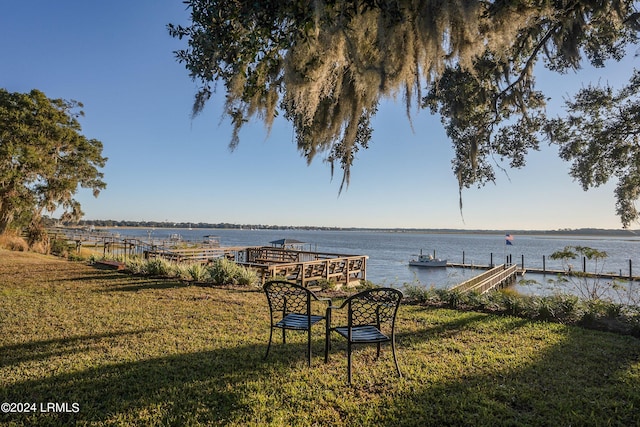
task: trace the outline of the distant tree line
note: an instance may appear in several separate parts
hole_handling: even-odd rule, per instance
[[[506,230],[469,230],[442,228],[438,229],[406,228],[368,228],[348,227],[308,226],[248,224],[188,222],[111,220],[82,220],[77,223],[64,225],[87,227],[106,227],[110,228],[123,227],[166,228],[221,229],[268,230],[322,230],[345,231],[366,231],[412,233],[454,233],[477,234],[501,234]],[[509,230],[509,232],[518,235],[537,235],[541,234],[560,235],[591,235],[614,236],[640,236],[640,230],[615,229],[582,228],[576,229],[563,228],[554,230]],[[48,218],[47,225],[54,225],[55,221]]]
[[[72,225],[77,226],[88,227],[92,226],[97,227],[135,227],[158,228],[171,228],[216,229],[275,229],[279,230],[286,229],[330,230],[337,230],[342,228],[336,227],[310,226],[290,226],[274,225],[252,224],[213,223],[206,223],[202,222],[196,223],[192,222],[146,221],[112,220],[82,220]]]

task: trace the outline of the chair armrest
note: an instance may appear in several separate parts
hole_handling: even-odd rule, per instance
[[[331,311],[334,309],[339,309],[340,307],[329,305],[326,309],[325,320],[326,318],[326,327],[327,331],[329,331],[331,327]]]
[[[331,304],[331,300],[332,302],[331,298],[327,297],[323,297],[321,298],[317,298],[318,301],[328,302],[329,304],[330,306]]]

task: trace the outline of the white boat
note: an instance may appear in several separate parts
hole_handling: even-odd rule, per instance
[[[434,255],[428,254],[430,255],[425,255],[421,252],[416,258],[409,261],[409,266],[424,267],[432,268],[441,267],[447,267],[447,259],[443,260],[438,258],[435,258]]]

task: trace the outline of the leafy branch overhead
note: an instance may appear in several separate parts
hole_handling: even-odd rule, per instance
[[[564,120],[559,119],[550,121],[548,128],[551,139],[560,145],[560,158],[573,162],[569,174],[578,181],[584,189],[600,186],[613,177],[618,178],[615,191],[616,201],[616,212],[626,227],[638,219],[639,213],[634,203],[640,196],[640,136],[639,132],[640,120],[640,72],[635,71],[628,85],[616,92],[610,87],[588,86],[580,91],[573,100],[566,100],[568,115]]]
[[[171,36],[188,40],[188,47],[175,53],[199,86],[192,113],[198,114],[216,91],[218,82],[224,85],[225,111],[234,127],[230,145],[233,149],[239,142],[239,131],[251,118],[259,118],[269,127],[280,112],[293,124],[299,150],[310,163],[319,152],[333,165],[339,165],[343,171],[342,185],[347,185],[356,151],[369,145],[372,133],[371,121],[381,100],[402,96],[408,113],[414,107],[425,107],[440,114],[456,151],[453,167],[461,189],[494,180],[492,157],[508,161],[511,167],[523,167],[527,150],[539,148],[540,139],[546,136],[545,95],[535,90],[534,67],[541,59],[550,70],[561,72],[579,67],[584,57],[595,66],[602,66],[606,59],[621,59],[629,45],[636,42],[637,18],[633,0],[513,1],[362,0],[264,1],[190,0],[184,2],[192,13],[190,26],[168,24]],[[620,216],[626,226],[635,215]],[[637,198],[625,202],[632,205]]]

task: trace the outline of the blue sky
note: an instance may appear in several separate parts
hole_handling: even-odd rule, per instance
[[[104,170],[107,187],[97,199],[84,189],[77,194],[88,219],[140,220],[281,225],[487,229],[621,228],[615,213],[614,182],[585,193],[567,174],[569,165],[558,159],[556,148],[544,146],[541,151],[530,154],[525,169],[499,173],[497,184],[463,191],[464,212],[459,212],[457,183],[450,166],[453,152],[438,118],[425,111],[413,111],[413,131],[406,117],[403,102],[390,100],[382,105],[373,124],[375,130],[369,150],[360,151],[352,171],[351,186],[339,196],[340,175],[331,180],[330,168],[319,156],[309,167],[296,149],[291,125],[279,118],[268,135],[262,122],[249,123],[241,133],[241,143],[233,153],[227,148],[231,133],[228,120],[221,120],[222,93],[194,120],[189,114],[197,87],[183,66],[175,61],[173,52],[186,44],[168,36],[167,23],[188,24],[188,13],[180,0],[92,1],[26,1],[4,2],[0,7],[1,86],[12,92],[27,92],[35,87],[51,98],[76,99],[84,104],[83,135],[102,141],[108,162]],[[553,97],[549,109],[556,112],[564,96],[571,95],[590,80],[620,84],[626,81],[638,59],[631,56],[624,63],[564,76],[544,73],[538,78],[540,88]]]

